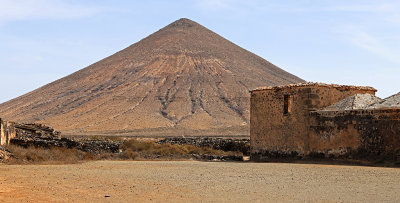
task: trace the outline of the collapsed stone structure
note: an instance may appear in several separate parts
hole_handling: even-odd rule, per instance
[[[283,161],[312,158],[323,159],[339,159],[347,161],[386,162],[400,161],[400,95],[395,95],[384,100],[375,97],[376,88],[368,87],[333,85],[318,83],[304,83],[284,86],[270,87],[263,87],[251,91],[250,135],[251,149],[251,159],[255,161]]]
[[[82,151],[89,152],[95,154],[99,154],[104,152],[111,153],[115,153],[119,152],[119,148],[123,141],[101,140],[94,140],[89,138],[80,140],[75,140],[67,138],[61,136],[60,132],[55,130],[48,126],[34,123],[24,124],[6,121],[0,119],[1,129],[0,146],[3,145],[15,144],[16,145],[26,147],[31,146],[48,148],[55,147],[74,148]]]
[[[30,123],[32,124],[23,124],[7,121],[5,121],[0,118],[0,126],[1,124],[0,131],[1,136],[0,139],[0,145],[8,145],[11,143],[16,143],[20,142],[29,143],[38,142],[41,140],[54,140],[61,139],[60,132],[56,131],[50,127],[40,124]]]

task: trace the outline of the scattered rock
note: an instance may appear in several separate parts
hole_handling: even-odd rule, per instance
[[[1,146],[0,147],[0,162],[6,162],[11,156],[12,158],[12,153],[11,153],[6,149]]]

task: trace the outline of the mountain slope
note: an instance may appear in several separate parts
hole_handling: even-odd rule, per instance
[[[106,134],[171,135],[190,134],[195,135],[208,134],[247,134],[249,119],[249,89],[267,85],[279,85],[302,82],[303,80],[277,67],[265,60],[243,49],[204,27],[188,19],[180,19],[136,43],[119,52],[70,75],[10,101],[0,104],[0,117],[19,122],[40,122],[51,126],[67,134]]]

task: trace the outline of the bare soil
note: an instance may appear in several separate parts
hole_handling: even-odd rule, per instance
[[[184,161],[97,161],[79,164],[63,165],[0,165],[0,202],[145,202],[244,202],[285,202],[289,201],[300,202],[400,202],[400,169],[394,168],[302,164],[268,163],[212,162]]]

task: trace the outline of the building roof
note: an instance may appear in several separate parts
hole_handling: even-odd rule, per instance
[[[308,82],[306,83],[301,83],[285,85],[277,86],[272,86],[260,87],[250,91],[250,92],[266,90],[274,90],[291,88],[302,87],[306,87],[310,86],[317,87],[326,87],[330,88],[347,89],[352,89],[367,90],[376,92],[377,91],[375,88],[367,86],[357,86],[343,85],[333,84],[329,84],[314,82]]]
[[[373,108],[387,108],[400,107],[400,92],[387,98],[383,100],[383,101],[372,106],[370,107]]]
[[[381,103],[383,100],[380,98],[370,94],[357,94],[352,96],[351,96],[344,99],[330,106],[324,108],[323,111],[341,111],[345,110],[362,109],[366,109],[377,103]]]

